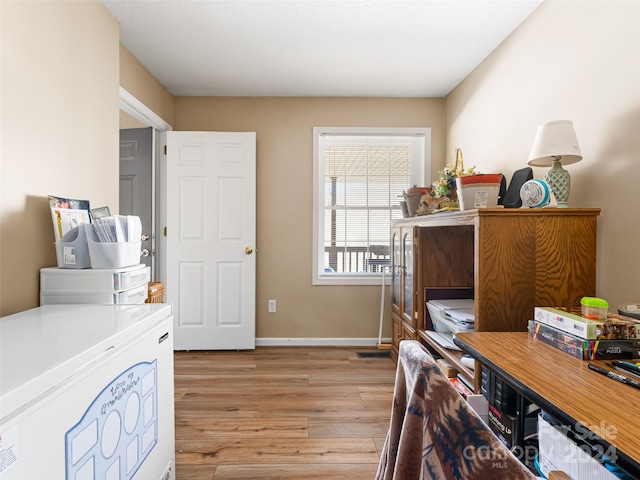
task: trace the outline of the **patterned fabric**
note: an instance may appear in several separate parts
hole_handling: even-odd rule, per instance
[[[383,449],[375,480],[420,480],[424,479],[469,480],[515,480],[536,478],[500,441],[462,397],[439,368],[433,358],[417,341],[406,340],[401,342],[400,348],[390,426]]]

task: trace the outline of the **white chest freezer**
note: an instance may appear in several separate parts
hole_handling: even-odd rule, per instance
[[[172,309],[170,304],[144,304],[140,305],[49,305],[0,318],[0,480],[68,479],[114,479],[169,480],[175,478]]]
[[[65,304],[137,304],[144,303],[148,296],[148,283],[150,279],[150,268],[143,264],[133,266],[111,269],[65,269],[53,267],[41,268],[40,273],[40,305]]]

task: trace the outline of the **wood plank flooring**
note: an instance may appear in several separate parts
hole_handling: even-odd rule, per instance
[[[395,376],[395,364],[390,358],[358,358],[356,352],[377,351],[373,348],[290,347],[258,347],[255,351],[225,352],[175,352],[176,476],[178,480],[284,479],[289,480],[330,479],[371,480],[375,475],[382,446],[388,429]]]

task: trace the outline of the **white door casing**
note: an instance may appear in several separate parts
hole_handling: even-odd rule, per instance
[[[174,316],[174,342],[176,350],[218,350],[255,348],[255,208],[256,136],[254,132],[242,133],[202,132],[166,132],[166,278],[165,293],[166,301],[173,304]]]

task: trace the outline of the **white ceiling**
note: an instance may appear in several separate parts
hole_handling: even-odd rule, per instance
[[[182,96],[444,97],[458,84],[540,5],[541,0],[189,0],[101,0],[119,22],[121,42],[172,95]]]

